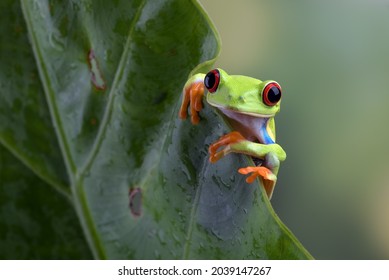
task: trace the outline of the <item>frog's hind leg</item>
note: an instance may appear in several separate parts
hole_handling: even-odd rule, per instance
[[[269,169],[267,167],[261,166],[249,166],[244,168],[241,168],[237,171],[241,174],[246,175],[250,173],[252,173],[246,178],[246,182],[250,184],[254,182],[257,177],[261,177],[266,193],[270,200],[273,193],[277,178],[275,174]]]

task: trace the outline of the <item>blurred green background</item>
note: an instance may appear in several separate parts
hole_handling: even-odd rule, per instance
[[[370,1],[343,0],[333,1],[244,0],[238,1],[200,0],[219,31],[222,41],[222,52],[216,66],[225,69],[228,73],[248,75],[261,79],[275,79],[282,85],[284,94],[281,111],[276,117],[277,140],[287,152],[287,160],[282,164],[277,185],[272,201],[274,210],[316,259],[389,259],[389,144],[389,109],[389,1],[380,0]]]

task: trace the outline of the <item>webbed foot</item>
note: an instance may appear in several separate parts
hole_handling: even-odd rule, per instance
[[[188,105],[190,108],[191,120],[192,124],[198,124],[200,120],[198,112],[202,110],[203,107],[202,102],[202,98],[204,94],[204,85],[202,80],[196,81],[196,80],[189,84],[185,86],[183,92],[183,97],[182,102],[179,113],[179,117],[182,119],[187,119],[187,113]]]
[[[246,179],[247,184],[248,183],[253,183],[254,181],[257,177],[261,177],[263,182],[263,185],[267,194],[268,198],[270,199],[272,195],[276,183],[277,177],[272,172],[272,171],[267,168],[263,166],[258,166],[256,167],[250,166],[245,168],[241,168],[237,171],[241,174],[246,175],[250,173],[251,173]]]

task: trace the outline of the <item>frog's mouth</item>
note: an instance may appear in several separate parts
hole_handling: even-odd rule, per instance
[[[274,115],[263,115],[252,113],[244,113],[224,108],[219,107],[218,109],[221,111],[233,129],[239,132],[248,140],[254,142],[265,144],[271,144],[275,143],[275,138],[273,132],[269,129],[268,124],[270,118],[274,117]]]
[[[249,141],[264,144],[271,144],[275,143],[275,138],[273,133],[268,127],[268,122],[270,118],[274,117],[274,115],[262,115],[251,113],[243,113],[219,107],[218,109],[221,111],[223,116],[234,130],[238,131],[244,137]],[[259,166],[263,164],[263,159],[258,158],[251,156],[253,161],[256,166]]]

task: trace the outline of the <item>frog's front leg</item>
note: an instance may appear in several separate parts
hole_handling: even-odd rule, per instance
[[[187,112],[189,106],[190,108],[191,120],[192,124],[198,124],[200,120],[198,112],[199,112],[203,109],[202,100],[204,93],[205,89],[203,81],[205,74],[196,74],[189,79],[186,83],[183,90],[183,95],[182,102],[179,113],[179,117],[182,119],[187,119]]]
[[[264,144],[256,143],[246,140],[238,131],[234,131],[223,136],[209,147],[210,161],[214,163],[226,155],[232,152],[245,154],[259,158],[264,159],[264,166],[251,166],[244,168],[240,168],[238,172],[245,175],[250,174],[246,179],[246,182],[251,183],[258,177],[262,177],[264,187],[269,198],[271,198],[277,178],[276,176],[278,172],[280,161],[285,160],[286,155],[283,149],[277,144]]]

